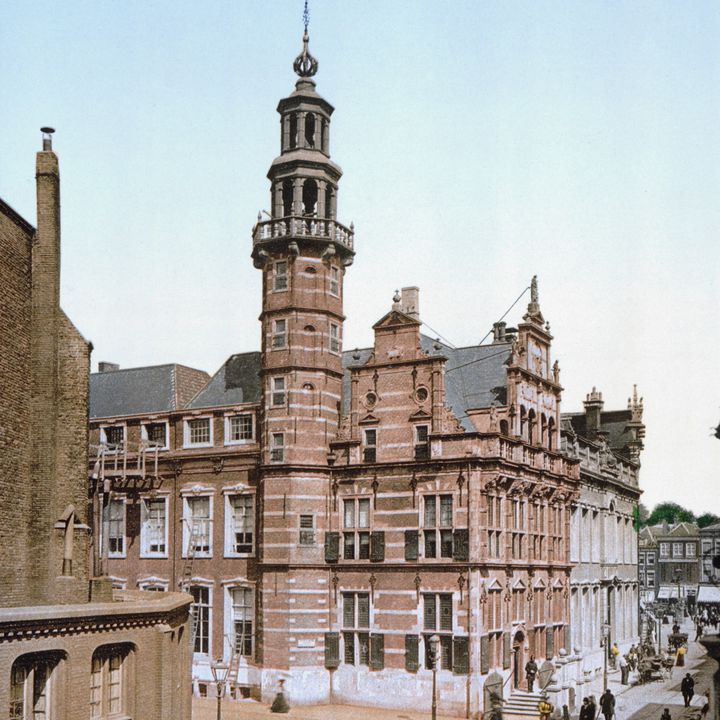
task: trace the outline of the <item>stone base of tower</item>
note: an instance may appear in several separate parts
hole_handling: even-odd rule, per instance
[[[280,686],[280,679],[284,680],[284,692],[290,706],[332,703],[412,711],[427,708],[429,714],[432,700],[432,676],[429,670],[421,670],[416,674],[394,669],[375,671],[347,666],[342,666],[332,671],[323,667],[308,667],[279,670],[263,669],[262,674],[262,701],[268,703],[273,701]],[[459,676],[440,670],[437,680],[438,715],[466,717],[468,698],[481,698],[481,688],[468,688],[468,676]],[[471,718],[477,710],[477,703],[470,700]]]

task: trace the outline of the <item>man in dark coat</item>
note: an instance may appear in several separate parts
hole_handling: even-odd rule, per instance
[[[681,683],[681,691],[684,701],[685,707],[689,707],[692,699],[694,695],[694,690],[695,682],[689,672],[683,679]]]
[[[591,716],[591,711],[594,715],[594,711],[591,707],[589,697],[582,698],[583,699],[579,714],[579,720],[594,720],[594,717]]]
[[[615,710],[615,698],[609,687],[603,694],[600,699],[600,708],[605,720],[612,720]]]
[[[525,672],[527,680],[528,692],[533,692],[533,687],[535,678],[538,672],[538,667],[535,661],[534,655],[531,655],[529,660],[525,667]]]

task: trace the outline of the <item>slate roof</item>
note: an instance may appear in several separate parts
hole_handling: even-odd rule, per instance
[[[168,412],[180,409],[176,370],[179,366],[175,363],[155,366],[123,369],[92,373],[89,380],[89,414],[91,419],[125,416],[129,415]],[[194,374],[203,372],[188,367]]]
[[[628,408],[623,410],[603,411],[601,415],[601,430],[607,434],[609,448],[623,454],[628,443],[634,439],[632,433],[627,431],[627,426],[633,416]],[[583,437],[587,437],[586,422],[586,415],[583,411],[578,413],[562,413],[563,421],[569,421],[574,432]]]
[[[210,381],[190,402],[187,407],[192,409],[232,405],[251,402],[260,402],[260,382],[261,356],[258,351],[232,355],[215,374]]]
[[[446,401],[466,431],[474,431],[474,426],[466,416],[467,409],[490,407],[493,403],[503,406],[506,402],[506,362],[509,357],[511,347],[509,343],[501,343],[455,348],[421,334],[421,348],[431,356],[443,356],[447,358],[445,379]],[[349,365],[363,365],[372,353],[372,348],[364,348],[343,353],[343,413],[348,414],[350,403],[350,374],[348,369]]]

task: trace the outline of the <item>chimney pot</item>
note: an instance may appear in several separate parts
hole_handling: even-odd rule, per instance
[[[500,321],[493,324],[493,342],[496,343],[502,342],[506,342],[506,324],[504,321]]]
[[[55,131],[55,129],[51,127],[45,126],[40,129],[43,134],[43,151],[52,151],[52,135]]]

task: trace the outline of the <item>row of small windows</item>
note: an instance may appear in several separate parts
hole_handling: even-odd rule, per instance
[[[284,349],[288,349],[289,340],[288,321],[284,318],[272,320],[270,345],[272,350]],[[340,353],[340,326],[336,323],[330,322],[328,328],[328,348],[331,353]],[[311,325],[306,325],[303,330],[307,333],[315,333],[315,327]]]
[[[274,292],[283,292],[290,289],[290,284],[289,265],[287,260],[280,260],[273,263],[272,268],[272,288]],[[340,287],[341,271],[339,267],[335,265],[330,265],[327,279],[328,285],[327,289],[330,295],[339,297],[340,293]],[[305,269],[306,274],[314,275],[317,271],[314,267],[310,266]]]
[[[224,416],[224,434],[223,441],[225,445],[250,443],[255,441],[255,425],[253,413],[242,413]],[[214,445],[214,431],[212,417],[196,417],[183,419],[183,448],[207,447]],[[142,442],[150,449],[169,450],[169,421],[143,423],[140,426]],[[105,444],[110,451],[121,450],[125,447],[127,429],[125,424],[100,427],[100,442]]]
[[[11,668],[9,715],[9,720],[50,720],[61,715],[62,689],[62,680],[60,676],[66,656],[64,652],[48,652],[25,655],[16,660]],[[113,718],[128,717],[127,679],[128,663],[133,651],[130,645],[121,645],[102,646],[94,652],[91,662],[88,695],[88,717],[92,720],[103,720]]]
[[[672,558],[691,557],[697,557],[697,547],[695,542],[688,543],[676,542],[672,543],[666,542],[659,542],[659,558],[666,558],[671,556],[671,547],[672,549]]]
[[[555,421],[553,417],[547,418],[544,413],[540,415],[539,424],[537,415],[534,409],[526,411],[525,407],[521,406],[520,411],[520,435],[531,444],[539,444],[553,450],[556,443],[556,434]],[[503,424],[506,421],[501,421],[501,432],[507,435],[508,428],[507,423]]]

